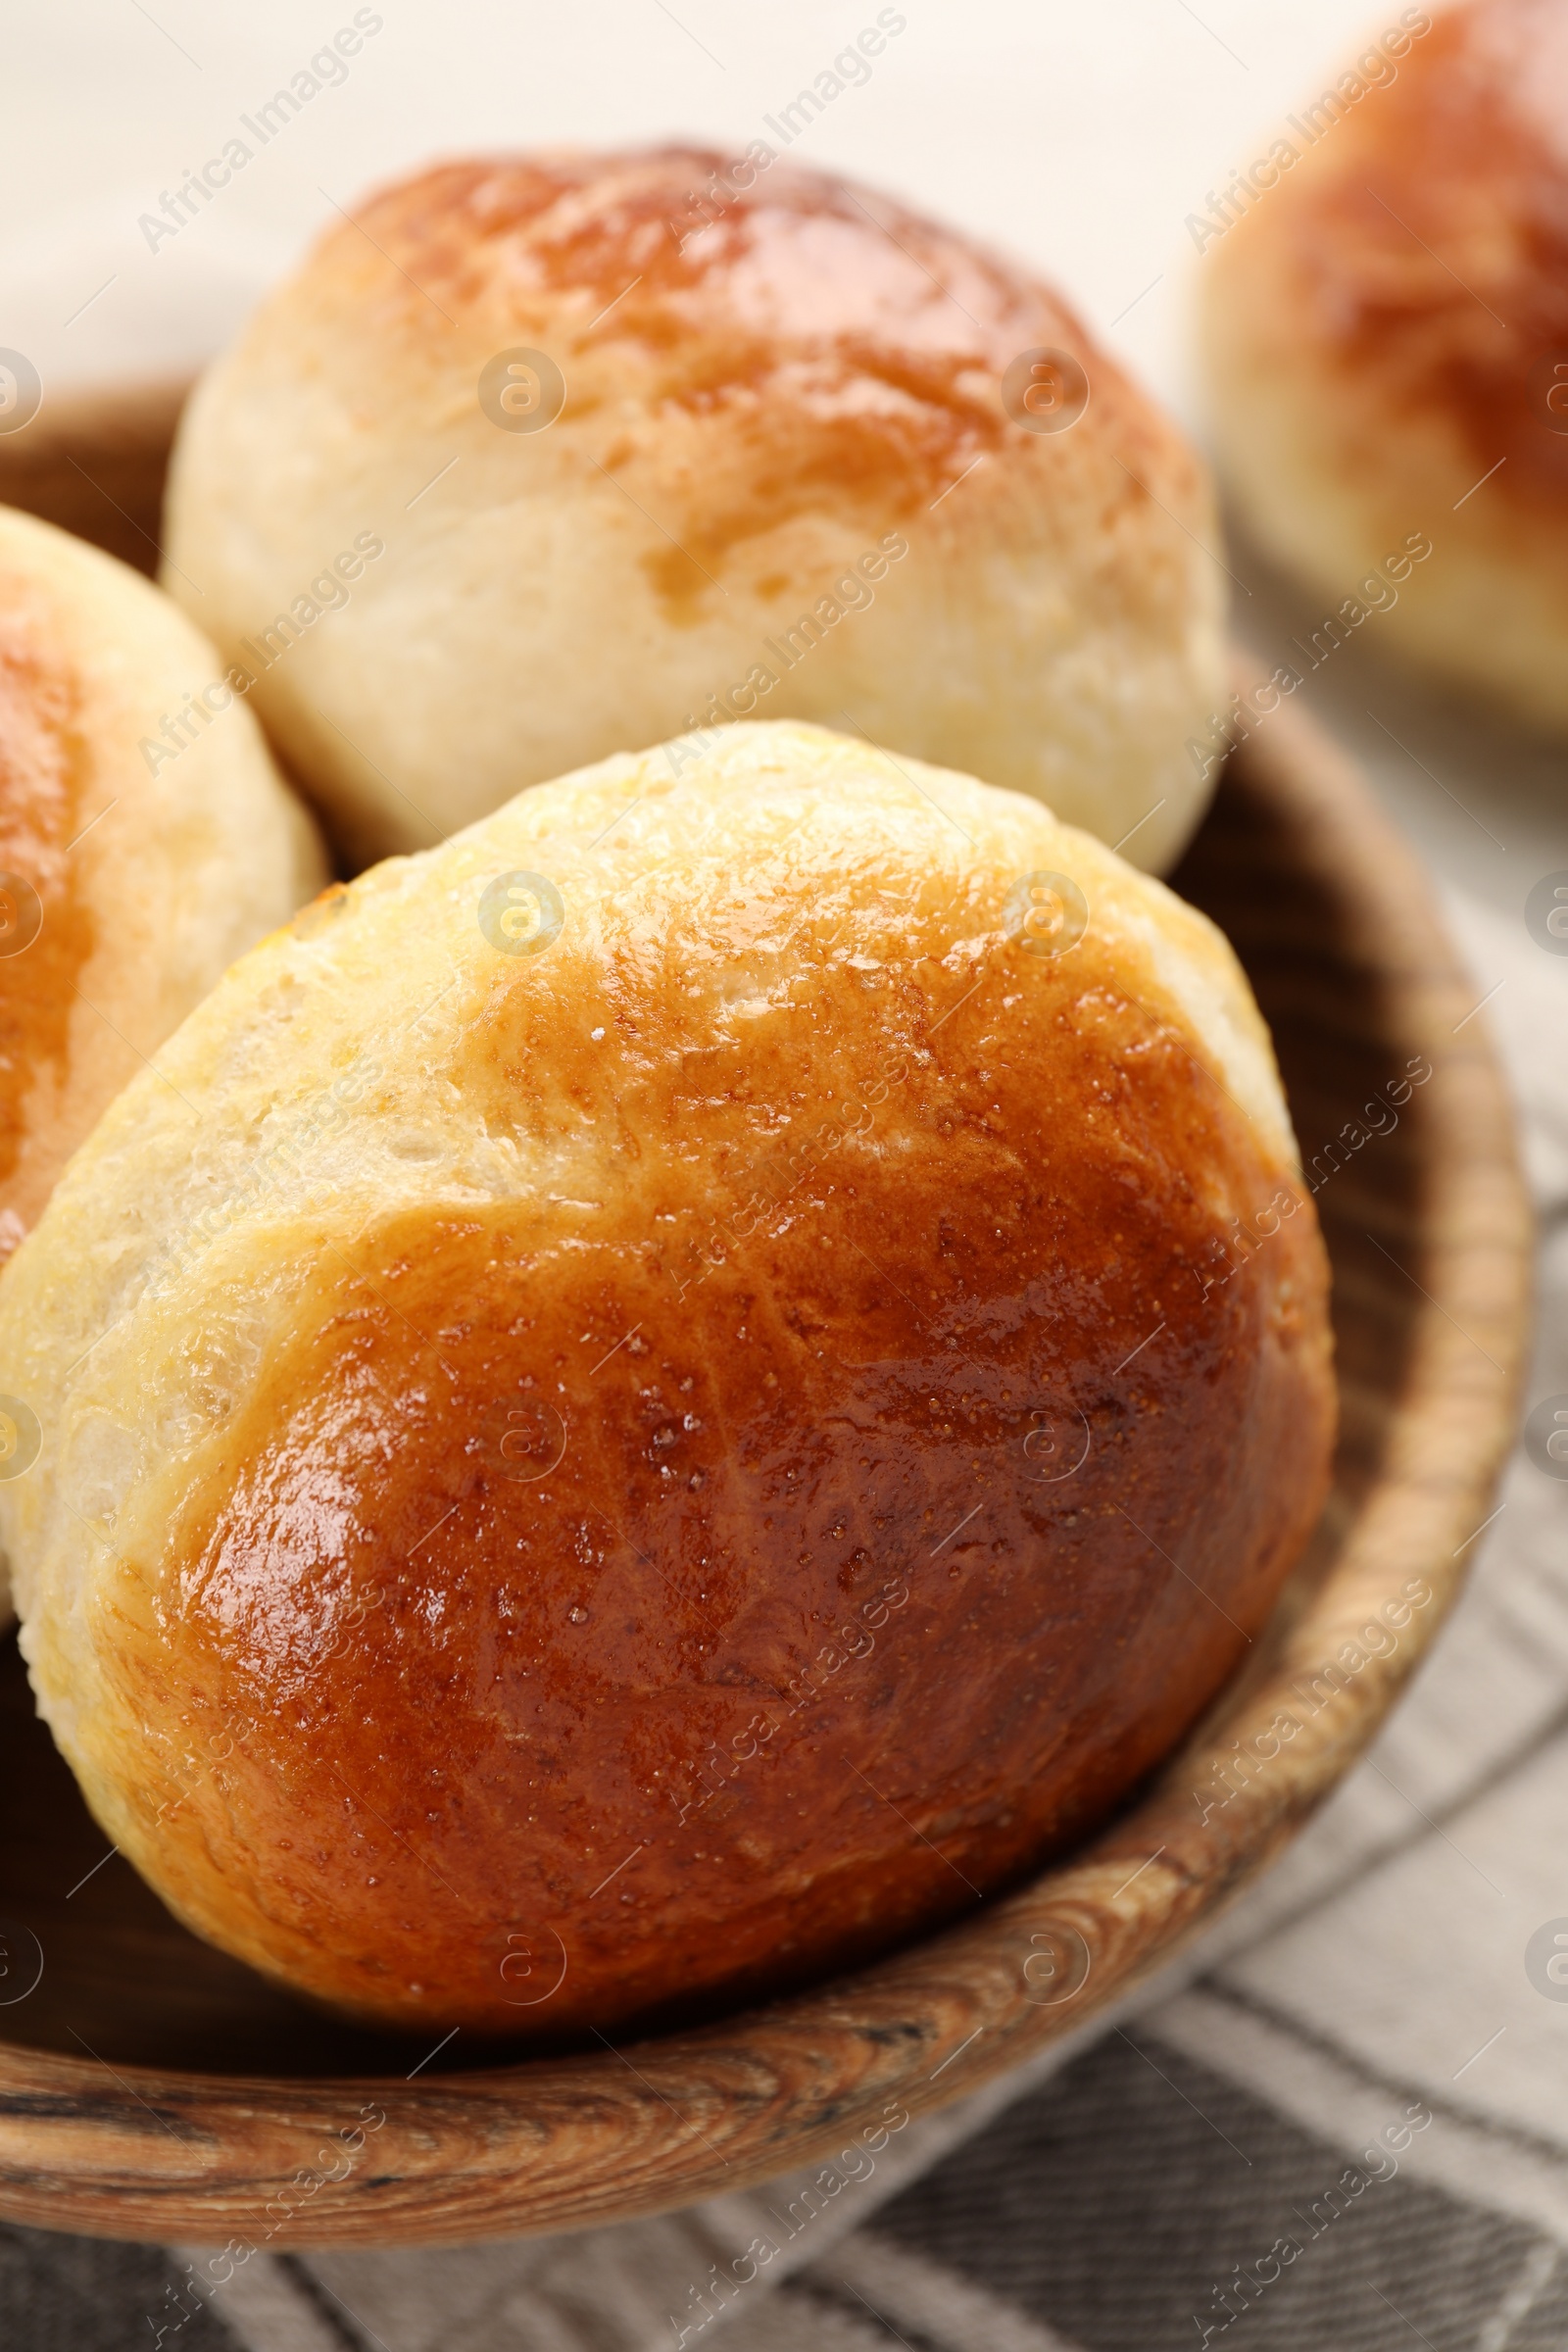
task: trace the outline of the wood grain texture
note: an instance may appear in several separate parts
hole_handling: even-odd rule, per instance
[[[172,381],[132,385],[120,394],[49,396],[27,428],[0,439],[0,503],[20,508],[90,541],[149,576],[157,570],[164,486],[172,435],[189,384]]]
[[[1470,985],[1443,935],[1420,867],[1344,760],[1287,706],[1236,756],[1176,885],[1228,929],[1270,1021],[1333,1262],[1343,1423],[1334,1493],[1317,1536],[1243,1674],[1139,1799],[1081,1852],[956,1927],[821,1989],[690,2032],[509,2064],[494,2048],[405,2049],[314,2015],[185,1935],[118,1858],[101,1862],[105,1845],[36,1721],[12,1648],[0,1674],[0,1906],[15,1977],[0,1980],[0,2213],[106,2235],[268,2246],[458,2240],[558,2230],[651,2212],[760,2180],[968,2090],[1071,2029],[1163,1962],[1279,1850],[1349,1767],[1417,1665],[1455,1592],[1511,1435],[1527,1307],[1531,1233],[1504,1092]],[[83,411],[74,445],[57,424],[29,480],[23,434],[0,461],[0,492],[109,542],[86,510],[48,503],[78,463],[104,482],[127,459],[121,413],[98,431]],[[140,485],[119,472],[126,514],[155,512],[164,449],[149,431]],[[17,1928],[38,1938],[44,1973],[33,1992],[4,2001],[32,1948]]]

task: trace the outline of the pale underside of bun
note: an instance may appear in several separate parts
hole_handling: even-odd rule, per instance
[[[1190,754],[1222,695],[1221,572],[1206,476],[1189,445],[1045,286],[963,238],[848,184],[775,161],[695,226],[690,198],[722,159],[674,148],[652,154],[481,160],[437,168],[383,192],[331,233],[202,381],[183,421],[171,486],[169,585],[197,580],[225,655],[255,670],[258,709],[356,857],[427,845],[536,780],[696,725],[802,715],[1033,794],[1156,871],[1172,862],[1202,810],[1205,763]],[[504,430],[480,399],[480,377],[519,349],[558,369],[564,406],[543,430]],[[1075,412],[1077,368],[1087,405],[1063,430],[1035,431],[1042,400]],[[1030,353],[1065,354],[1066,375],[1030,385]]]
[[[1488,0],[1443,13],[1400,62],[1396,79],[1366,91],[1308,145],[1298,121],[1288,143],[1301,151],[1210,249],[1205,262],[1205,368],[1222,472],[1244,523],[1267,553],[1338,609],[1370,580],[1380,608],[1379,641],[1548,732],[1568,731],[1568,17],[1555,0]],[[1374,583],[1415,536],[1432,552],[1390,589]]]
[[[197,1932],[312,1995],[395,2024],[556,2033],[798,1982],[948,1915],[1102,1813],[1198,1713],[1261,1621],[1320,1504],[1332,1417],[1323,1257],[1263,1025],[1228,947],[1201,915],[1031,801],[793,723],[728,729],[690,764],[657,749],[530,791],[440,849],[362,875],[239,962],[102,1123],[0,1287],[0,1357],[45,1432],[37,1468],[0,1491],[37,1698],[107,1832]]]

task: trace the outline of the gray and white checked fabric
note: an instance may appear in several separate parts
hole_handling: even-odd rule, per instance
[[[571,2236],[458,2249],[256,2257],[204,2304],[182,2283],[197,2248],[129,2248],[0,2228],[0,2343],[29,2352],[120,2352],[134,2345],[208,2352],[646,2352],[703,2342],[743,2352],[845,2352],[903,2342],[912,2352],[1163,2352],[1211,2344],[1252,2352],[1560,2352],[1568,2342],[1568,1991],[1544,1973],[1556,1925],[1568,1936],[1568,1489],[1518,1453],[1463,1597],[1415,1688],[1367,1758],[1276,1870],[1169,1976],[1058,2054],[837,2168],[842,2185],[814,2211],[789,2180],[662,2219]],[[1530,936],[1520,909],[1539,874],[1568,866],[1564,764],[1534,756],[1535,795],[1508,797],[1524,754],[1461,729],[1443,756],[1444,713],[1420,722],[1348,655],[1327,710],[1352,740],[1356,678],[1373,679],[1402,746],[1414,742],[1515,862],[1479,871],[1456,820],[1437,816],[1390,770],[1381,779],[1444,874],[1446,906],[1516,1086],[1542,1225],[1540,1326],[1528,1401],[1568,1393],[1568,963]]]

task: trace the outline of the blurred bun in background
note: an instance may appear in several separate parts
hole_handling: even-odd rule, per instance
[[[1174,861],[1207,796],[1188,745],[1222,699],[1222,588],[1205,469],[1178,429],[1091,340],[1050,287],[957,234],[846,182],[785,165],[760,140],[740,158],[694,149],[456,161],[390,186],[333,228],[201,381],[179,434],[169,507],[170,589],[200,581],[202,620],[256,676],[255,705],[353,858],[427,845],[539,781],[604,755],[748,717],[805,716],[1034,795],[1155,871]]]
[[[1379,634],[1441,677],[1478,690],[1531,726],[1568,735],[1568,0],[1480,0],[1437,14],[1406,8],[1389,32],[1286,124],[1282,139],[1197,231],[1205,249],[1206,373],[1223,475],[1244,523],[1268,554],[1336,607],[1393,562],[1394,588]]]

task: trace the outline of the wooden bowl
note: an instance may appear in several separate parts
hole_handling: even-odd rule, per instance
[[[1229,931],[1271,1024],[1333,1261],[1343,1424],[1334,1491],[1315,1540],[1247,1665],[1188,1743],[1102,1834],[1019,1891],[981,1903],[968,1921],[819,1989],[630,2047],[465,2067],[462,2035],[434,2054],[401,2048],[317,2016],[186,1934],[104,1842],[33,1712],[13,1643],[0,1685],[0,2213],[104,2235],[273,2245],[404,2243],[521,2234],[628,2218],[756,2182],[973,2088],[1075,2026],[1168,1958],[1282,1848],[1368,1742],[1433,1637],[1457,1586],[1512,1432],[1532,1240],[1505,1096],[1469,981],[1444,936],[1418,864],[1343,760],[1287,704],[1233,758],[1211,811],[1175,883]],[[51,412],[0,446],[0,493],[149,567],[177,386]]]

